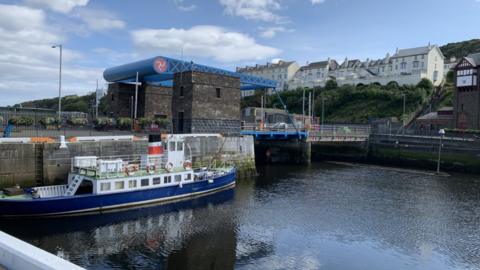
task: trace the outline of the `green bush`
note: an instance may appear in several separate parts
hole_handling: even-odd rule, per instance
[[[170,120],[166,118],[156,118],[154,122],[158,125],[160,129],[166,129],[170,128]]]
[[[97,129],[103,129],[109,127],[113,125],[113,119],[111,118],[101,117],[103,118],[98,118],[94,120],[94,124]]]
[[[0,116],[0,125],[4,125],[4,120],[3,116]]]
[[[142,128],[146,128],[148,127],[152,124],[156,122],[155,121],[153,118],[140,118],[138,119],[138,123]]]
[[[76,117],[67,119],[67,123],[68,125],[77,126],[84,126],[88,125],[88,120],[85,118],[74,118]]]
[[[119,129],[126,130],[132,128],[132,119],[130,118],[122,117],[117,119],[117,126]]]
[[[56,118],[52,117],[47,117],[40,119],[39,122],[41,125],[46,126],[56,125],[58,124],[58,120]]]
[[[10,123],[17,126],[29,126],[33,125],[34,121],[33,118],[26,116],[14,116],[9,119],[9,123]]]

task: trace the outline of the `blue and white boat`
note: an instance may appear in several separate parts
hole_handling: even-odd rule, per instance
[[[163,154],[156,151],[149,151],[149,154],[127,160],[118,158],[111,158],[105,159],[94,156],[73,157],[71,171],[68,176],[68,183],[64,185],[43,186],[26,189],[22,194],[12,195],[0,194],[0,217],[27,217],[76,215],[94,212],[110,211],[122,208],[186,200],[235,187],[236,169],[232,166],[219,166],[207,168],[193,169],[191,161],[185,158],[185,148],[189,146],[184,143],[183,137],[179,135],[170,135],[168,141],[162,142]]]

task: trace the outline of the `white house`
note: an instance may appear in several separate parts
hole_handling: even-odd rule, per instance
[[[288,83],[293,80],[294,76],[299,69],[300,68],[297,62],[293,61],[283,61],[281,60],[276,63],[269,63],[262,65],[249,66],[241,68],[236,68],[236,72],[252,75],[274,80],[278,82],[277,86],[277,90],[282,91],[288,89]],[[254,91],[243,91],[242,96],[252,95]]]
[[[319,86],[324,86],[326,82],[330,79],[331,73],[338,68],[338,64],[334,59],[329,59],[325,61],[314,62],[301,67],[296,73],[292,81],[289,82],[289,89],[295,89],[299,87],[309,87],[311,88]]]

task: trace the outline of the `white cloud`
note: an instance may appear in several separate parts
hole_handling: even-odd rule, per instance
[[[248,20],[252,20],[270,22],[282,22],[286,20],[274,12],[281,9],[280,0],[220,0],[220,4],[225,7],[225,13],[230,15],[242,17]]]
[[[88,4],[89,0],[26,0],[27,3],[33,5],[37,6],[46,7],[56,12],[63,13],[68,13],[72,11],[75,7],[80,7],[85,6]]]
[[[77,18],[78,17],[86,23],[89,28],[95,31],[102,31],[116,29],[121,29],[125,28],[126,24],[125,22],[121,20],[116,18],[113,14],[107,11],[101,10],[96,10],[84,8],[79,10],[76,14]]]
[[[290,32],[294,31],[292,29],[288,29],[284,27],[279,26],[275,26],[273,27],[259,27],[260,32],[260,36],[264,38],[271,38],[275,37],[277,33],[286,32]]]
[[[237,32],[230,32],[221,27],[205,25],[195,26],[189,29],[178,29],[174,28],[168,29],[144,29],[133,31],[132,36],[134,43],[139,50],[154,52],[170,55],[179,55],[183,46],[184,55],[206,58],[212,58],[217,61],[222,62],[233,62],[247,60],[261,60],[278,55],[281,51],[276,48],[259,44],[251,37],[245,34]]]
[[[310,0],[313,5],[318,4],[320,4],[326,1],[324,0]]]
[[[193,11],[196,7],[196,5],[192,4],[185,4],[185,0],[173,0],[175,5],[179,10],[184,11]]]
[[[65,39],[56,28],[49,25],[44,11],[22,6],[0,4],[0,52],[0,80],[3,84],[0,88],[0,105],[11,105],[20,101],[41,97],[45,98],[55,96],[57,91],[59,50],[51,48],[52,44],[65,43]],[[63,60],[64,66],[63,73],[64,77],[63,84],[65,93],[78,90],[89,80],[93,81],[101,74],[101,70],[93,68],[85,68],[74,63],[79,60],[83,60],[83,54],[64,48],[63,53]]]

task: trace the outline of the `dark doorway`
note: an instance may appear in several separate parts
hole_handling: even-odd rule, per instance
[[[178,133],[184,133],[184,112],[178,112]]]

